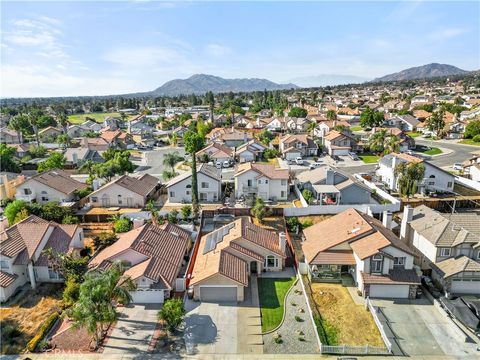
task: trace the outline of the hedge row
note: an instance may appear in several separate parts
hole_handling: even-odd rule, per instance
[[[57,312],[52,313],[43,324],[39,331],[38,332],[30,341],[27,346],[27,348],[30,352],[34,352],[38,345],[41,340],[43,339],[53,326],[59,317],[59,312],[55,311]]]

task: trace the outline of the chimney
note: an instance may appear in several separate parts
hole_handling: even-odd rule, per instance
[[[413,217],[413,210],[414,210],[410,205],[406,205],[404,208],[402,221],[401,224],[400,234],[400,238],[404,239],[408,236],[408,231],[407,227],[409,222],[412,221]]]
[[[334,185],[334,171],[330,168],[328,168],[326,172],[326,180],[325,184],[328,185]]]
[[[94,191],[98,190],[99,186],[99,181],[98,179],[94,179],[92,182],[92,186],[93,190]]]
[[[391,230],[392,228],[392,213],[388,211],[384,211],[383,213],[382,220],[383,226]]]
[[[286,234],[284,232],[280,232],[279,235],[279,246],[283,253],[286,249]]]

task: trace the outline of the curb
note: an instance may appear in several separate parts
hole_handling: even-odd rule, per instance
[[[272,333],[278,330],[283,324],[285,320],[286,314],[286,310],[287,308],[286,303],[288,296],[292,290],[299,280],[299,279],[297,276],[296,279],[285,295],[284,302],[284,309],[281,323],[276,327],[273,329],[266,332],[261,333],[262,336],[265,335]]]

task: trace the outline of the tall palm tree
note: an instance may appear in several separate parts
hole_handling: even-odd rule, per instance
[[[59,111],[56,116],[57,124],[61,127],[64,134],[67,134],[67,128],[69,124],[67,114],[63,111]]]
[[[314,132],[316,128],[317,124],[315,121],[311,121],[313,122],[310,122],[307,128],[307,131],[311,133],[312,138],[313,138],[315,134]]]
[[[384,154],[388,154],[394,152],[399,152],[400,150],[400,146],[401,140],[396,136],[391,136],[386,139],[384,147]]]
[[[175,165],[182,160],[182,157],[177,153],[179,152],[171,152],[173,153],[168,153],[164,155],[163,159],[163,163],[165,166],[169,166],[171,168],[172,172],[175,170]]]
[[[371,151],[375,153],[381,153],[383,152],[385,147],[384,148],[385,141],[388,135],[386,130],[380,130],[371,135],[368,141],[368,145]]]
[[[18,141],[21,145],[22,141],[22,135],[23,123],[24,123],[23,119],[25,115],[21,114],[19,114],[15,116],[10,120],[9,125],[11,128],[17,132]]]
[[[39,130],[38,127],[39,115],[40,115],[38,110],[34,109],[32,109],[28,114],[28,120],[33,129],[34,133],[36,138],[37,146],[40,146]]]

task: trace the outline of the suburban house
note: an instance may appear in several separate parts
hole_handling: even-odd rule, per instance
[[[294,159],[297,157],[304,157],[313,156],[317,155],[318,147],[313,140],[313,139],[305,134],[287,134],[280,138],[279,149],[285,159],[290,160]]]
[[[357,140],[351,136],[344,133],[339,132],[335,130],[331,130],[323,139],[325,148],[327,152],[330,156],[338,155],[348,155],[349,152],[357,150],[358,146]]]
[[[233,150],[229,147],[223,144],[219,143],[212,143],[207,146],[196,153],[196,157],[201,160],[205,155],[209,157],[207,158],[215,163],[217,162],[221,162],[233,160]]]
[[[16,188],[16,199],[30,202],[35,201],[42,204],[50,202],[69,202],[73,201],[77,198],[76,191],[86,189],[88,185],[75,180],[65,171],[57,169],[53,169],[36,175],[30,178]]]
[[[411,115],[407,114],[405,115],[397,115],[388,119],[389,120],[385,120],[384,125],[386,127],[394,127],[399,129],[403,131],[416,131],[417,127],[417,126],[420,122],[418,119]]]
[[[347,128],[350,128],[350,124],[349,123],[345,121],[335,120],[327,120],[325,121],[321,121],[316,127],[314,131],[314,135],[321,138],[325,137],[329,132],[335,129],[335,127],[340,126]]]
[[[394,136],[398,138],[400,143],[399,142],[400,148],[400,152],[404,152],[410,149],[414,149],[416,145],[414,139],[407,135],[403,131],[396,127],[389,128],[373,127],[370,133],[370,136],[378,132],[382,131],[386,131],[389,137],[390,136]]]
[[[214,166],[204,163],[197,166],[197,181],[199,201],[203,203],[208,202],[217,202],[222,200],[221,169],[218,169]],[[191,171],[187,171],[168,181],[166,185],[168,196],[168,201],[171,203],[191,203],[192,199],[192,176]]]
[[[77,148],[67,148],[64,154],[66,161],[65,165],[80,167],[84,163],[89,160],[98,163],[102,163],[106,161],[102,156],[103,151],[91,150],[85,147],[79,147]]]
[[[280,131],[286,128],[286,126],[284,118],[283,118],[276,117],[270,120],[265,126],[264,128],[270,131]]]
[[[36,216],[32,215],[27,218],[8,228],[0,233],[0,302],[5,302],[14,294],[18,288],[29,282],[33,289],[42,282],[63,282],[64,280],[48,263],[47,255],[42,251],[50,248],[59,253],[79,252],[84,246],[83,229],[77,225],[65,225],[47,221]]]
[[[286,249],[286,239],[284,233],[276,233],[265,229],[250,222],[248,217],[240,217],[234,221],[201,237],[198,252],[190,280],[190,284],[193,288],[194,299],[207,302],[244,301],[245,289],[249,283],[249,277],[252,273],[260,277],[263,272],[270,271],[280,271],[285,267]]]
[[[151,200],[155,200],[155,196],[160,187],[159,179],[148,174],[144,174],[139,177],[124,175],[104,185],[100,188],[94,191],[88,195],[89,202],[92,207],[116,207],[139,208],[143,208]]]
[[[368,204],[372,203],[371,196],[371,190],[360,181],[356,179],[352,176],[327,166],[322,166],[311,170],[302,172],[296,175],[296,183],[300,191],[306,189],[312,192],[314,199],[313,204],[326,205]]]
[[[82,138],[80,142],[80,146],[86,148],[91,149],[89,150],[105,151],[110,147],[109,143],[107,141],[100,137],[96,138]]]
[[[462,163],[463,171],[464,174],[466,175],[472,180],[480,182],[480,152],[476,152],[478,153],[473,153],[471,158]]]
[[[446,171],[418,157],[417,157],[403,153],[390,153],[379,160],[379,167],[376,172],[381,179],[381,181],[387,185],[390,190],[396,191],[398,178],[395,174],[395,168],[400,162],[407,163],[419,163],[423,164],[425,168],[424,179],[417,183],[417,193],[432,192],[452,192],[454,187],[455,176]]]
[[[185,290],[182,270],[186,269],[189,254],[192,244],[190,232],[178,226],[169,223],[162,225],[148,223],[125,233],[119,234],[116,242],[101,251],[90,260],[89,267],[101,270],[106,269],[115,261],[121,261],[128,267],[123,276],[129,276],[135,283],[137,287],[131,294],[133,303],[162,303],[169,298],[174,290]]]
[[[48,127],[41,130],[38,134],[41,140],[49,140],[49,138],[55,138],[60,135],[62,134],[62,130],[58,128],[52,126],[48,126]]]
[[[476,212],[468,212],[449,214],[440,213],[424,205],[413,208],[406,206],[403,214],[400,233],[416,250],[416,262],[425,274],[431,275],[433,280],[442,287],[447,294],[473,294],[480,295],[480,215]]]
[[[235,157],[237,161],[241,163],[245,162],[256,161],[263,157],[263,152],[268,148],[258,141],[253,139],[248,142],[238,147],[235,152]]]
[[[305,266],[304,270],[313,281],[324,282],[337,282],[348,281],[350,275],[363,297],[382,298],[415,298],[417,289],[420,284],[420,279],[413,267],[414,258],[413,251],[390,230],[391,222],[391,214],[384,213],[384,223],[354,209],[349,209],[343,212],[307,228],[303,232],[304,240],[302,244]]]
[[[271,200],[275,201],[282,200],[287,200],[289,192],[289,186],[288,182],[289,178],[289,173],[287,169],[280,169],[271,164],[260,164],[252,162],[248,162],[237,165],[234,177],[235,191],[236,198],[249,197],[259,197],[265,200]]]
[[[122,149],[125,149],[133,147],[134,143],[132,136],[126,132],[119,130],[106,130],[100,134],[100,137],[106,141],[109,145],[109,146]]]
[[[22,137],[20,134],[20,139],[18,132],[14,130],[12,130],[6,127],[2,127],[1,129],[0,127],[0,143],[7,144],[12,144],[19,143],[21,139],[22,141]]]
[[[306,132],[311,121],[306,118],[287,117],[285,120],[286,128],[291,131],[298,132]]]
[[[215,128],[211,130],[209,134],[205,137],[211,142],[218,142],[223,143],[227,146],[231,148],[235,148],[240,145],[247,142],[253,138],[253,136],[250,132],[238,130],[233,127],[227,128]]]

